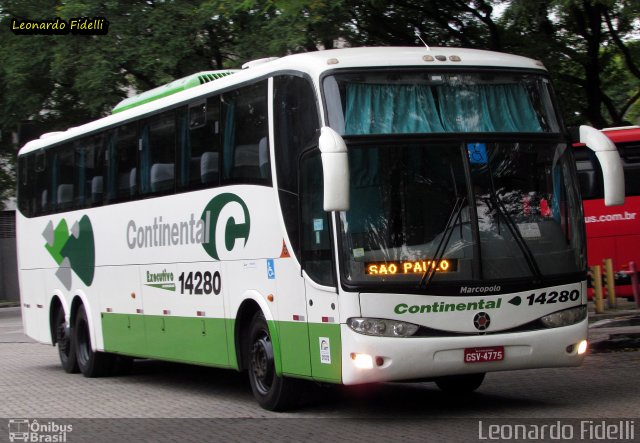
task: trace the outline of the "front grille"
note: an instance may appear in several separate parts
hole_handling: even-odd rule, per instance
[[[535,320],[533,321],[513,328],[496,331],[483,331],[459,333],[457,332],[445,331],[422,326],[420,326],[417,332],[411,337],[458,337],[469,336],[492,335],[504,334],[549,329],[544,326],[540,320]]]

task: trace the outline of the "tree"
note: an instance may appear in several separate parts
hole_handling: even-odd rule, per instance
[[[640,44],[637,37],[640,29],[640,2],[633,0],[367,0],[150,0],[139,2],[115,0],[0,0],[0,108],[0,159],[11,166],[15,161],[15,135],[21,135],[20,144],[44,132],[64,129],[108,114],[115,104],[133,91],[143,91],[198,71],[236,67],[251,59],[342,46],[373,45],[423,45],[416,33],[430,46],[459,46],[513,52],[542,60],[552,74],[564,111],[565,121],[571,124],[590,123],[599,127],[635,122],[640,118]],[[106,18],[110,22],[108,35],[28,35],[14,35],[8,25],[12,18],[33,19],[69,18],[78,16]],[[12,168],[0,168],[0,198],[12,189]],[[496,15],[496,7],[505,12]]]
[[[640,12],[640,5],[637,1],[589,0],[542,0],[538,2],[523,0],[513,0],[506,12],[502,24],[510,35],[511,49],[541,59],[553,74],[562,102],[565,106],[565,118],[570,125],[588,122],[597,127],[624,125],[626,113],[640,98],[639,54],[637,50],[637,41],[633,36]]]
[[[222,15],[218,1],[161,1],[129,2],[118,0],[96,1],[70,0],[66,1],[46,0],[0,0],[0,82],[0,157],[8,165],[15,165],[16,137],[20,145],[45,132],[65,129],[107,115],[114,106],[131,91],[144,91],[200,70],[222,69],[225,65],[238,62],[231,47],[238,34],[231,24],[240,20]],[[108,35],[14,35],[10,29],[10,20],[14,18],[36,20],[56,18],[67,20],[73,17],[104,17],[110,22]],[[5,195],[13,193],[13,168],[0,168],[0,205]]]

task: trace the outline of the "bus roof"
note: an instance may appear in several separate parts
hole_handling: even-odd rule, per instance
[[[475,49],[427,47],[364,47],[326,50],[296,54],[269,60],[211,81],[180,90],[181,86],[166,96],[156,93],[169,85],[179,83],[198,75],[196,74],[140,94],[134,98],[124,100],[116,106],[121,108],[113,114],[80,126],[56,133],[45,134],[41,138],[29,142],[19,151],[19,155],[51,145],[59,143],[113,126],[130,119],[144,116],[161,109],[183,104],[200,96],[224,90],[237,85],[281,71],[298,71],[309,75],[317,82],[323,72],[340,69],[354,68],[412,67],[482,67],[531,69],[546,72],[544,65],[539,61],[520,56]]]
[[[113,114],[135,107],[154,100],[180,92],[205,83],[213,81],[236,72],[238,70],[222,70],[218,71],[206,71],[200,72],[178,79],[166,84],[125,99],[118,103],[112,110]]]

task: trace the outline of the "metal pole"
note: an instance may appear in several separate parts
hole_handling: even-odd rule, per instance
[[[602,290],[602,283],[601,266],[597,265],[592,267],[593,298],[595,308],[595,312],[599,314],[604,313],[604,306]]]
[[[612,259],[608,258],[603,260],[605,268],[607,290],[608,302],[608,307],[611,309],[616,307],[615,282],[613,268]]]

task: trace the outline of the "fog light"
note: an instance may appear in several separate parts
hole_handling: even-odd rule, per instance
[[[373,369],[373,358],[369,355],[365,354],[351,353],[350,355],[352,360],[354,361],[354,365],[359,369]]]
[[[587,342],[585,339],[578,344],[578,348],[577,353],[579,355],[581,355],[585,353],[587,349]]]

